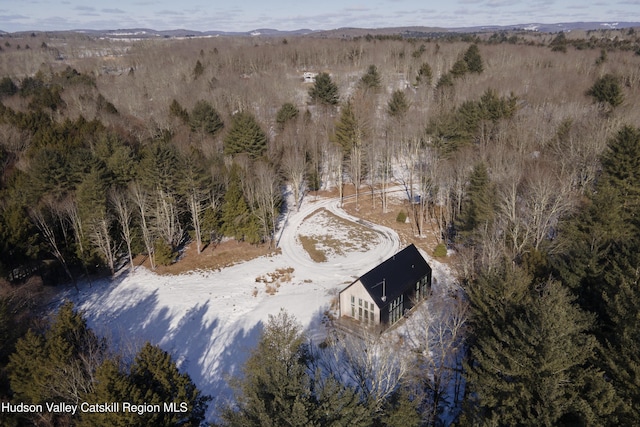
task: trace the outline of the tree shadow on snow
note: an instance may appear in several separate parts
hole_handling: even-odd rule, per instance
[[[182,372],[187,372],[200,391],[212,397],[207,414],[207,419],[215,421],[217,409],[232,399],[232,391],[227,380],[241,375],[241,369],[258,341],[263,325],[259,322],[248,328],[230,329],[223,320],[209,312],[212,308],[209,300],[194,305],[185,311],[174,313],[169,306],[164,306],[159,300],[159,293],[157,289],[150,292],[138,287],[116,289],[121,280],[115,280],[108,286],[92,287],[90,296],[77,307],[84,312],[90,327],[99,335],[108,339],[114,349],[122,355],[125,364],[132,363],[137,352],[147,341],[154,345],[158,345],[172,356]]]

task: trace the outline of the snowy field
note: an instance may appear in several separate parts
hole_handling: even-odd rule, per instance
[[[79,295],[71,292],[67,295],[86,316],[89,324],[98,334],[110,338],[115,346],[132,355],[146,340],[159,345],[173,356],[204,393],[212,396],[208,418],[213,416],[217,406],[232,396],[227,381],[230,376],[239,375],[242,366],[259,337],[261,329],[270,314],[276,314],[283,308],[296,317],[306,329],[308,336],[316,342],[324,338],[325,332],[322,319],[339,290],[359,276],[401,249],[398,235],[391,229],[358,220],[341,210],[337,199],[306,199],[298,212],[290,212],[281,225],[282,232],[277,236],[282,254],[262,257],[217,271],[197,271],[176,276],[160,276],[140,266],[133,274],[124,273],[116,278],[81,286]],[[298,236],[302,233],[328,239],[346,239],[349,233],[328,212],[342,219],[357,223],[353,226],[368,237],[359,244],[348,246],[348,250],[328,252],[327,262],[315,263],[301,245]],[[453,283],[447,267],[428,258],[433,268],[434,284],[449,286]]]

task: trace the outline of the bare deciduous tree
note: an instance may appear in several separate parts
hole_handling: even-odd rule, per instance
[[[150,223],[151,217],[151,205],[148,193],[143,189],[139,183],[133,182],[129,187],[129,191],[131,198],[136,206],[139,217],[143,241],[149,258],[150,264],[152,269],[156,268],[154,252],[154,239]]]
[[[244,171],[244,175],[242,179],[244,190],[253,213],[259,220],[263,229],[263,236],[270,241],[270,247],[276,232],[277,209],[281,195],[278,177],[272,167],[263,161],[259,160],[252,163],[245,157],[243,167]]]
[[[161,188],[157,188],[154,195],[154,201],[153,205],[155,209],[154,220],[154,227],[158,236],[164,240],[166,244],[173,248],[177,247],[182,241],[184,235],[184,231],[179,219],[180,209],[176,194],[170,193]]]
[[[409,320],[411,326],[407,328],[407,336],[410,346],[415,349],[415,360],[412,364],[416,369],[411,369],[412,374],[409,381],[417,385],[416,389],[426,391],[424,407],[427,411],[423,415],[428,425],[438,425],[438,415],[444,412],[448,412],[457,408],[462,396],[461,386],[463,381],[462,364],[464,353],[464,342],[466,335],[469,306],[462,296],[441,291],[435,293],[426,301],[417,307]]]
[[[573,202],[570,178],[561,176],[554,176],[552,171],[544,167],[537,167],[527,173],[526,184],[528,192],[524,195],[527,218],[526,225],[532,238],[532,245],[537,250],[543,242],[549,238],[552,227],[556,224],[558,219],[569,212],[573,206]]]
[[[50,202],[45,202],[45,206],[35,207],[29,210],[29,214],[32,220],[41,233],[51,253],[60,263],[68,277],[73,283],[77,292],[78,289],[76,281],[70,270],[66,259],[63,254],[57,237],[55,233],[55,220],[53,212],[55,211],[56,207]]]
[[[291,146],[285,148],[283,155],[281,167],[292,187],[294,201],[297,211],[302,200],[301,194],[304,195],[304,189],[303,187],[306,168],[305,153],[302,144],[298,144],[294,142]]]
[[[128,196],[129,193],[112,188],[109,193],[109,199],[114,209],[116,215],[116,219],[120,226],[120,234],[127,248],[127,254],[129,262],[130,271],[133,272],[134,268],[134,265],[132,249],[132,242],[133,238],[131,225],[133,213],[131,204],[131,200]]]
[[[382,335],[375,329],[362,328],[357,336],[352,334],[345,335],[334,341],[320,355],[320,363],[325,364],[327,370],[332,373],[338,378],[342,378],[347,381],[348,385],[353,386],[367,403],[376,411],[381,410],[387,399],[396,392],[409,373],[411,366],[405,352],[399,351],[399,343],[393,341],[391,335]]]
[[[525,226],[522,209],[522,166],[516,163],[516,167],[512,168],[505,172],[501,179],[496,191],[497,201],[497,221],[504,230],[505,236],[509,246],[513,252],[513,256],[521,254],[530,243],[530,229]]]
[[[111,227],[114,220],[108,212],[103,212],[91,220],[89,226],[89,233],[92,243],[98,250],[109,268],[112,275],[115,275],[115,264],[117,257],[117,253],[118,247],[111,234]]]

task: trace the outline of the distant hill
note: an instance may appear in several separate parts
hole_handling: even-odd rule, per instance
[[[451,31],[466,32],[494,31],[515,30],[523,30],[543,32],[565,32],[575,30],[589,30],[612,29],[616,29],[636,27],[640,27],[640,22],[570,22],[566,23],[558,23],[550,24],[534,23],[500,26],[487,26],[465,27],[450,29]]]
[[[448,33],[471,33],[505,31],[529,31],[551,33],[581,30],[619,29],[623,28],[640,27],[640,22],[606,22],[574,22],[547,24],[535,23],[508,25],[457,27],[453,28],[416,26],[377,28],[342,28],[327,30],[302,29],[285,31],[274,29],[257,29],[250,31],[233,32],[212,30],[208,31],[198,31],[185,29],[159,30],[141,28],[106,30],[95,30],[81,29],[69,31],[60,31],[59,33],[71,32],[85,34],[95,37],[119,39],[179,38],[232,36],[261,37],[309,36],[324,37],[353,37],[370,35],[390,35],[399,34],[405,36],[415,36]],[[15,33],[8,33],[0,30],[0,35],[9,34],[23,35],[32,33],[32,31],[27,31]],[[56,32],[46,31],[50,34]]]
[[[218,30],[204,31],[199,31],[183,29],[167,30],[141,29],[94,30],[88,30],[85,29],[72,31],[98,37],[102,37],[118,39],[134,39],[157,38],[186,38],[207,37],[230,36],[247,36],[278,37],[298,35],[305,35],[313,32],[313,30],[307,29],[302,29],[290,31],[282,31],[274,29],[257,29],[252,31],[240,32],[216,31]]]

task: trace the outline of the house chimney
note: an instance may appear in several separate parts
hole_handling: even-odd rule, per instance
[[[383,287],[383,294],[381,298],[383,302],[386,302],[386,280],[387,279],[383,278],[383,283],[382,281]]]

